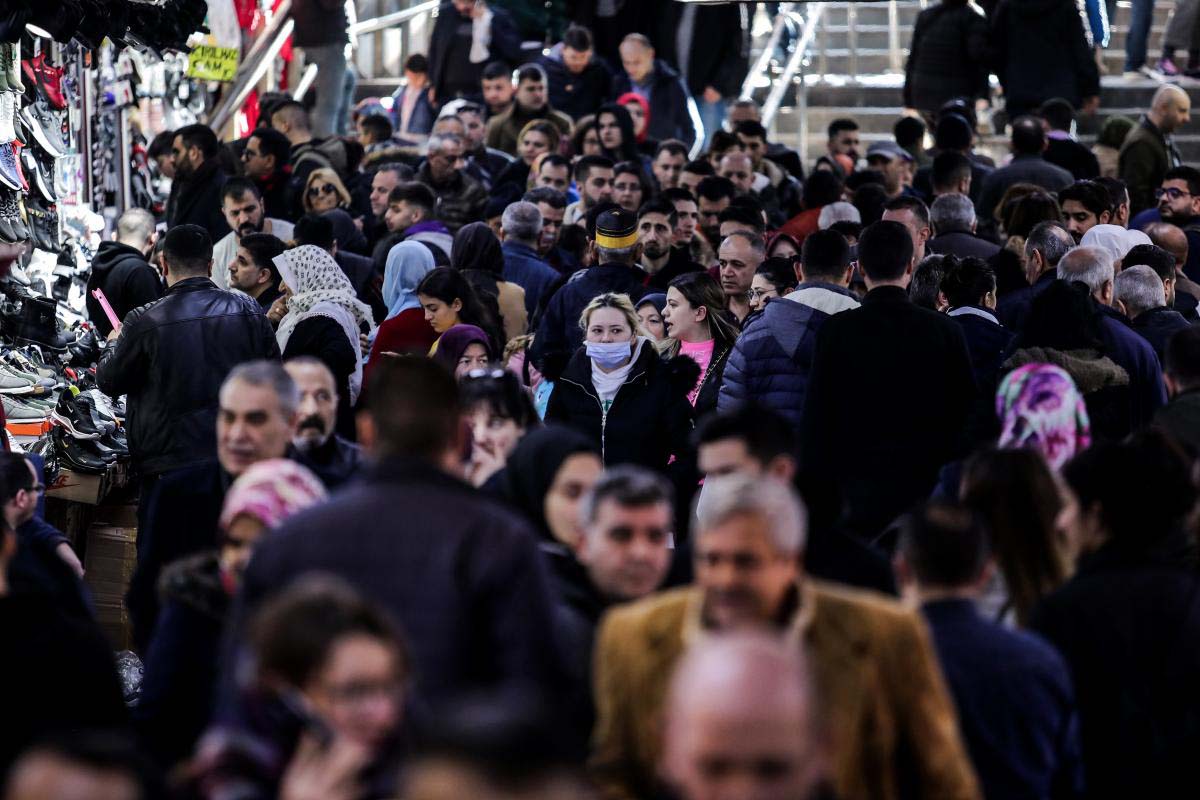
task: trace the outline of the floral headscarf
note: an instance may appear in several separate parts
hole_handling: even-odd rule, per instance
[[[327,495],[324,486],[310,470],[292,460],[280,458],[259,462],[253,465],[234,481],[226,495],[219,522],[221,529],[227,529],[234,519],[241,515],[251,516],[268,528],[276,528],[292,515],[322,501]]]
[[[1069,374],[1062,368],[1048,364],[1039,363],[1021,366],[1009,373],[1000,384],[996,396],[996,412],[1003,425],[998,443],[1001,448],[1032,448],[1041,452],[1053,469],[1058,470],[1075,455],[1090,445],[1090,422],[1083,398]]]
[[[287,301],[287,313],[280,322],[276,335],[280,350],[284,351],[291,334],[300,322],[314,316],[325,316],[341,324],[355,354],[360,354],[350,381],[351,403],[356,402],[361,384],[361,348],[360,341],[361,325],[370,330],[374,328],[372,312],[368,306],[358,300],[356,293],[349,279],[329,253],[313,245],[303,245],[283,252],[273,259],[283,281],[293,294]]]

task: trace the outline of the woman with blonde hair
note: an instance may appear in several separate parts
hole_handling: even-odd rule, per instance
[[[582,312],[580,322],[586,341],[576,352],[557,381],[546,412],[546,420],[562,422],[582,432],[598,445],[605,465],[631,463],[661,471],[666,468],[673,455],[680,459],[688,453],[690,432],[693,426],[693,411],[686,394],[695,386],[700,370],[692,359],[677,357],[665,363],[644,330],[628,294],[605,293],[594,298]]]
[[[347,189],[335,171],[329,168],[318,168],[310,174],[305,184],[302,200],[305,213],[314,213],[318,214],[338,208],[349,209],[351,202],[351,197]]]

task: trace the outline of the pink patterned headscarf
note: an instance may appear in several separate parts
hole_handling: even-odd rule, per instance
[[[271,459],[254,464],[235,480],[227,493],[219,522],[222,529],[227,529],[233,520],[241,515],[248,515],[258,520],[269,529],[277,527],[292,515],[322,501],[327,495],[324,486],[310,470],[288,459]]]
[[[1028,448],[1039,450],[1053,469],[1058,470],[1075,455],[1090,445],[1090,422],[1083,398],[1069,374],[1059,367],[1041,363],[1021,366],[1006,375],[996,393],[996,411],[1002,425],[998,446],[1011,449]]]

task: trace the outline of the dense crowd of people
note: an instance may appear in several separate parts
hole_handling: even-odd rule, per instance
[[[1190,118],[1187,92],[1164,85],[1142,118],[1087,149],[1069,134],[1082,96],[1038,97],[1011,118],[1011,156],[998,164],[977,150],[974,77],[939,73],[939,94],[917,89],[896,138],[861,149],[859,124],[849,115],[829,125],[827,151],[813,164],[771,140],[753,100],[733,100],[744,71],[744,7],[684,5],[666,35],[632,3],[600,2],[539,59],[521,59],[517,22],[503,5],[451,1],[437,18],[428,52],[407,58],[405,87],[387,102],[359,105],[355,135],[318,134],[302,102],[265,96],[258,128],[229,143],[201,124],[163,134],[150,152],[173,182],[162,235],[150,211],[129,209],[97,254],[88,286],[105,294],[120,325],[88,301],[93,322],[108,339],[95,373],[101,391],[126,398],[129,448],[138,479],[137,562],[125,600],[144,677],[128,698],[93,618],[70,545],[41,519],[42,476],[26,456],[0,452],[0,629],[9,645],[0,756],[5,798],[748,798],[1105,798],[1186,794],[1200,731],[1196,460],[1200,445],[1200,170],[1181,163],[1170,134]],[[1016,0],[993,15],[1025,14]]]

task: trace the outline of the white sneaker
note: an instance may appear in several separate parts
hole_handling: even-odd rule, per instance
[[[17,138],[14,124],[14,117],[16,101],[16,96],[9,92],[0,92],[0,144],[12,142]]]

